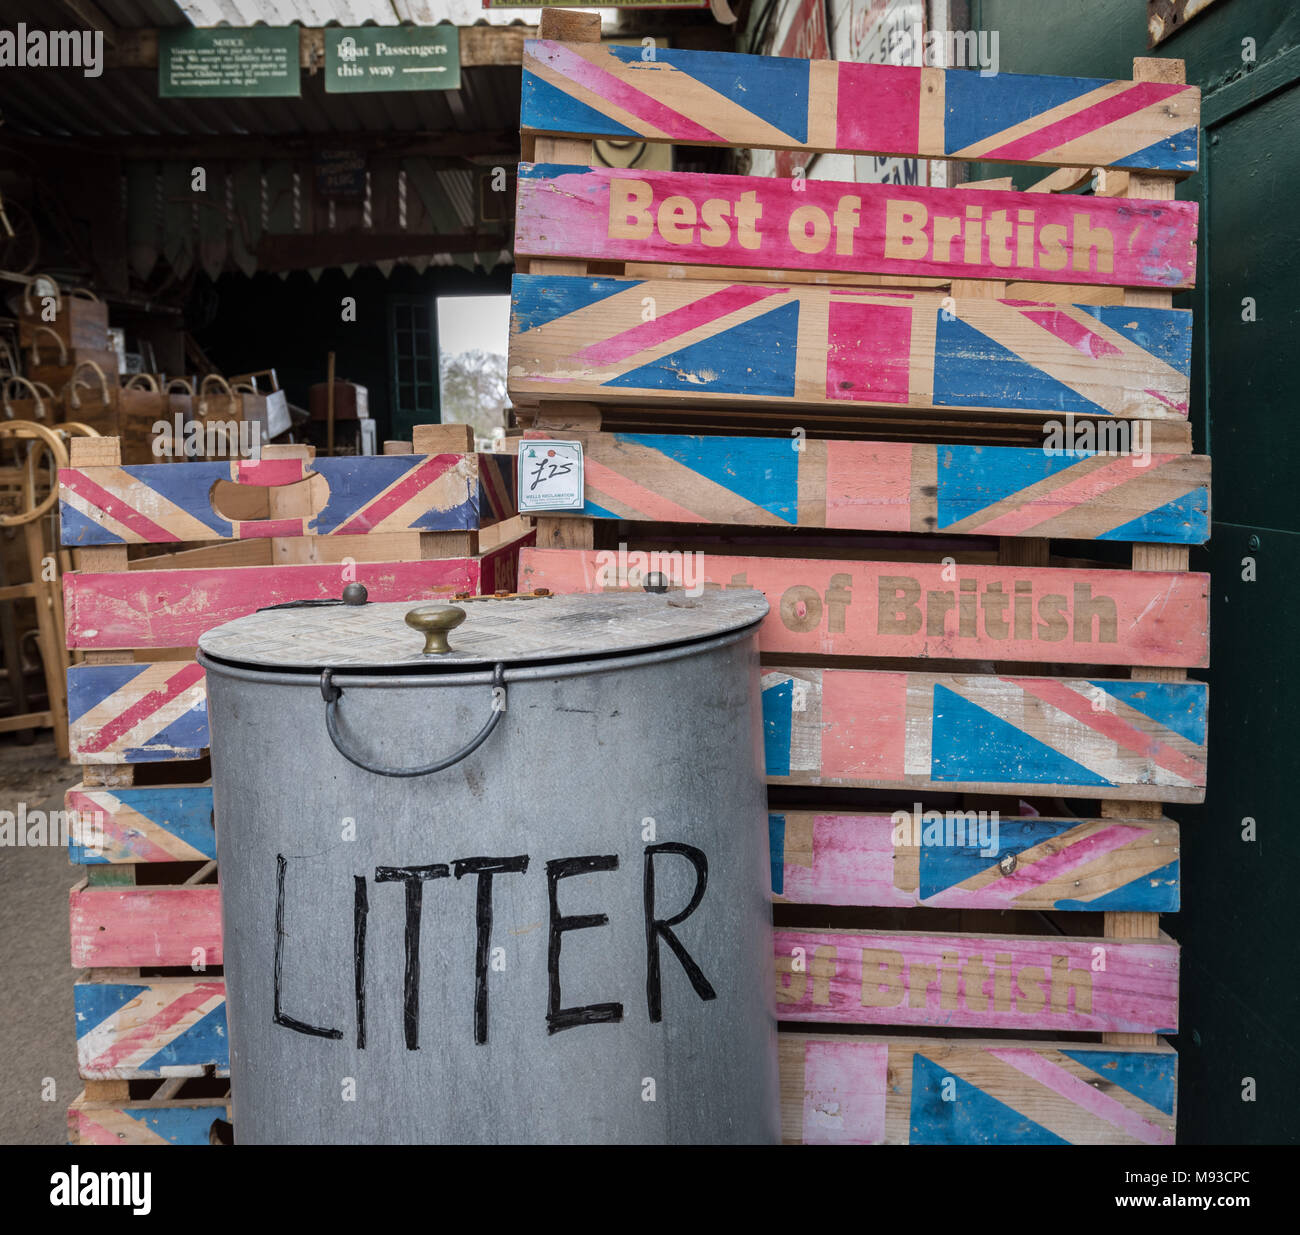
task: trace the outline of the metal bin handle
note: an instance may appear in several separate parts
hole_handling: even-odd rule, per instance
[[[498,690],[504,691],[505,663],[497,663],[493,668],[492,689],[492,710],[489,718],[480,731],[464,747],[447,757],[427,765],[410,768],[391,768],[373,764],[346,748],[338,730],[336,709],[344,691],[332,681],[333,670],[327,669],[322,672],[320,683],[321,692],[326,705],[326,727],[333,744],[342,756],[355,766],[377,775],[395,778],[419,777],[445,770],[467,757],[486,741],[498,723],[504,711],[504,693],[498,695]]]

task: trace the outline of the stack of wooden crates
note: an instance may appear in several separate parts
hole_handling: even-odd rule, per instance
[[[264,606],[302,600],[337,599],[350,581],[365,585],[370,601],[431,600],[515,590],[519,544],[497,535],[515,516],[513,456],[475,453],[468,426],[419,426],[411,443],[387,442],[382,456],[312,459],[310,446],[267,447],[261,460],[121,465],[118,438],[74,438],[70,468],[60,474],[62,543],[77,551],[77,570],[65,576],[66,640],[81,660],[69,670],[70,747],[84,774],[65,802],[88,831],[70,853],[85,875],[70,895],[72,962],[82,975],[74,988],[79,1071],[86,1088],[69,1110],[70,1140],[82,1144],[207,1144],[228,1127],[228,1070],[218,877],[203,673],[193,655],[203,631]]]
[[[520,169],[509,390],[530,437],[581,440],[585,450],[585,510],[538,519],[537,546],[521,555],[521,586],[561,591],[636,586],[656,570],[678,585],[761,587],[772,605],[761,635],[785,1140],[794,1143],[1173,1143],[1177,1057],[1159,1035],[1177,1031],[1178,945],[1160,929],[1159,913],[1179,910],[1179,833],[1161,803],[1204,800],[1207,688],[1186,673],[1208,665],[1208,578],[1187,571],[1189,548],[1208,537],[1209,460],[1192,455],[1188,414],[1191,320],[1170,298],[1194,280],[1196,205],[1173,201],[1176,180],[1196,169],[1200,97],[1175,61],[1137,60],[1132,82],[1044,78],[602,46],[594,17],[550,11],[524,58],[524,165]],[[931,189],[591,168],[595,138],[1043,164],[1058,168],[1023,194],[1004,181]]]

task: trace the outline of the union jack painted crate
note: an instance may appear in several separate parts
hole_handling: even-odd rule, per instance
[[[1177,1056],[1157,1035],[1177,1029],[1178,946],[1159,930],[1158,914],[1179,909],[1179,830],[1161,806],[1204,796],[1207,692],[1186,671],[1205,664],[1204,579],[1187,574],[1187,548],[1209,535],[1209,460],[1192,455],[1186,428],[1188,315],[1174,314],[1166,289],[1191,285],[1196,211],[1172,200],[1171,178],[1195,171],[1199,92],[1149,61],[1127,82],[1025,78],[672,51],[651,60],[594,42],[557,42],[543,17],[542,39],[526,50],[519,247],[509,379],[523,418],[543,435],[581,438],[587,454],[583,511],[538,519],[538,544],[521,555],[521,585],[563,589],[638,586],[656,569],[678,585],[763,587],[773,608],[761,638],[778,997],[783,1139],[804,1144],[1171,1143],[1175,1134]],[[762,179],[612,173],[574,165],[574,138],[634,137],[653,141],[1112,167],[1131,201],[1010,193],[1009,187],[900,193],[809,182],[807,197]],[[195,974],[174,982],[130,978],[91,996],[84,1059],[105,1073],[221,1072],[218,995]],[[108,666],[100,690],[150,707],[155,720],[105,731],[89,707],[86,755],[108,765],[129,750],[166,760],[202,747],[202,701],[177,666],[137,683],[139,665]],[[128,799],[106,784],[104,867],[133,852],[210,853],[199,796]],[[97,901],[81,964],[159,965],[155,942],[129,922],[128,890],[90,884],[73,895]],[[1068,442],[1068,452],[987,444],[976,423],[1113,422],[1133,448]],[[150,890],[185,902],[191,942],[220,948],[214,896],[200,884]],[[1132,544],[1130,567],[1053,552],[1053,540],[1082,555],[1094,541]],[[784,906],[836,906],[839,930],[794,927]],[[843,429],[780,442],[759,432],[832,420]],[[681,533],[689,527],[706,560],[689,580]],[[994,847],[979,828],[997,806],[1009,811]],[[1183,433],[1144,439],[1134,425],[1167,423]],[[574,274],[574,261],[600,261],[600,274]],[[943,1037],[948,1027],[1000,1036]],[[840,537],[819,555],[811,535]]]
[[[1198,98],[1176,62],[1136,61],[1133,81],[1099,82],[672,51],[648,61],[625,49],[547,36],[527,49],[509,383],[526,435],[578,440],[584,448],[584,508],[539,518],[537,546],[521,554],[521,586],[590,591],[644,586],[653,573],[671,588],[759,587],[772,607],[760,633],[781,1049],[783,1136],[788,1143],[1172,1143],[1175,1134],[1176,1056],[1158,1035],[1177,1029],[1178,953],[1157,915],[1180,910],[1179,829],[1163,806],[1205,797],[1207,688],[1187,674],[1208,664],[1207,579],[1188,573],[1188,549],[1209,537],[1209,459],[1193,454],[1188,426],[1190,313],[1173,310],[1170,291],[1194,280],[1197,211],[1174,198],[1173,179],[1195,169]],[[587,167],[580,141],[617,135],[655,142],[1030,163],[1059,168],[1025,193],[1004,182],[943,189]],[[1108,168],[1093,195],[1068,195],[1081,166]],[[814,906],[834,907],[837,930],[805,930]],[[1001,813],[997,842],[976,832]],[[1001,1036],[945,1039],[947,1028]]]
[[[262,460],[120,466],[113,439],[77,439],[72,466],[60,475],[63,540],[78,552],[78,570],[64,577],[68,643],[83,657],[69,672],[84,781],[67,792],[66,807],[81,826],[71,832],[70,857],[86,874],[69,897],[72,962],[83,975],[74,988],[79,1070],[89,1089],[69,1110],[70,1139],[79,1144],[209,1144],[214,1121],[230,1119],[225,1099],[186,1099],[171,1090],[182,1079],[225,1078],[229,1070],[212,788],[182,762],[172,784],[134,784],[134,767],[143,762],[201,760],[207,752],[203,676],[190,651],[204,630],[266,605],[337,597],[346,582],[362,582],[372,600],[413,600],[516,589],[519,542],[506,522],[515,515],[513,458],[471,452],[466,429],[448,426],[417,430],[416,451],[375,457],[312,459],[268,449]],[[152,882],[136,884],[135,869],[153,863]]]
[[[1143,1047],[922,1037],[825,1036],[814,1033],[782,1034],[780,1052],[783,1138],[792,1144],[1171,1144],[1174,1140],[1177,1056],[1168,1046]],[[95,996],[102,1008],[117,1000],[125,1009],[144,992],[144,1009],[134,1016],[132,1048],[139,1057],[153,1049],[169,1076],[203,1075],[204,1068],[223,1075],[228,1063],[222,1002],[199,1019],[183,1018],[185,1030],[177,1031],[164,1015],[169,1008],[156,980]],[[210,1143],[213,1119],[230,1119],[222,1102],[89,1103],[82,1099],[69,1112],[74,1143]],[[94,1046],[94,1025],[78,1041],[82,1058]],[[221,979],[193,986],[224,988]]]

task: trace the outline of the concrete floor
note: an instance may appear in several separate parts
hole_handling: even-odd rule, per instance
[[[68,890],[81,877],[62,847],[31,848],[0,844],[0,1144],[62,1144],[66,1142],[66,1109],[82,1088],[76,1070],[72,987],[75,974],[69,963]],[[77,769],[57,757],[49,731],[43,731],[32,745],[21,745],[12,734],[0,734],[0,811],[17,812],[19,802],[30,810],[62,810],[64,790],[81,779]]]

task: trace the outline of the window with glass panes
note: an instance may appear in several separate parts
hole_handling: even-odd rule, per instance
[[[392,431],[396,438],[409,438],[413,425],[436,422],[440,419],[436,328],[433,297],[392,297],[389,302],[389,325],[392,402]]]

